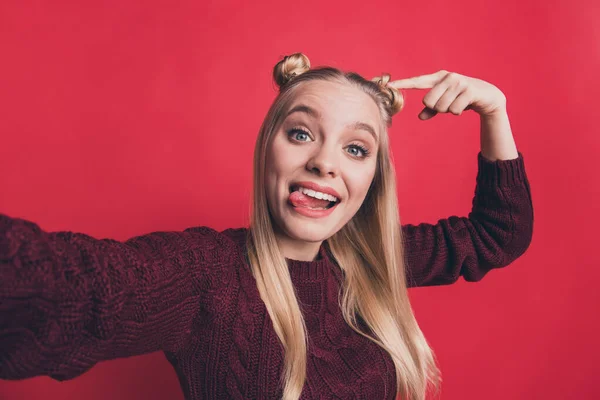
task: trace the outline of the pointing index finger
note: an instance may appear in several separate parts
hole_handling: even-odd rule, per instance
[[[434,86],[442,79],[446,72],[442,70],[436,73],[423,75],[404,79],[396,80],[388,83],[388,85],[397,89],[422,89],[431,88]]]

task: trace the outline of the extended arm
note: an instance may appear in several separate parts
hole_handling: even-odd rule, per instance
[[[71,379],[85,372],[99,361],[142,354],[160,350],[175,350],[186,340],[192,323],[205,296],[219,284],[218,270],[212,263],[213,248],[220,245],[218,233],[208,228],[181,232],[156,232],[132,238],[124,242],[108,239],[97,239],[81,233],[63,232],[45,232],[32,222],[0,214],[0,379],[21,379],[45,374],[57,380]]]

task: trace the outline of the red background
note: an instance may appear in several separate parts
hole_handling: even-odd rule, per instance
[[[600,62],[600,6],[594,1],[405,1],[331,2],[170,1],[97,1],[0,1],[0,212],[37,222],[45,230],[70,230],[119,240],[156,230],[178,230],[202,224],[219,229],[247,225],[253,146],[260,124],[276,92],[270,78],[273,65],[284,55],[299,51],[308,55],[314,65],[333,65],[371,77],[389,71],[393,80],[444,69],[490,81],[504,91],[517,147],[523,153],[532,189],[536,219],[532,244],[524,255],[507,268],[492,272],[477,284],[460,281],[452,286],[413,289],[409,291],[418,321],[437,354],[443,374],[442,399],[600,399],[597,283],[600,277],[597,228],[600,197],[597,124]],[[425,91],[408,91],[406,109],[396,116],[391,131],[403,223],[436,222],[438,218],[469,213],[474,189],[479,138],[478,116],[470,111],[459,117],[443,113],[426,122],[417,118]],[[0,382],[0,399],[183,399],[177,378],[161,352],[101,363],[79,378],[61,384],[46,377]]]

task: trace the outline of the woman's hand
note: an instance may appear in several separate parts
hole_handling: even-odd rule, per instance
[[[432,89],[423,97],[423,102],[426,106],[419,115],[420,120],[428,120],[440,112],[444,113],[449,112],[460,116],[464,110],[472,109],[480,115],[480,143],[482,155],[490,161],[515,159],[519,155],[514,140],[506,108],[506,96],[495,86],[482,80],[442,70],[436,73],[388,82],[387,85],[398,89]]]
[[[441,70],[435,73],[387,82],[387,85],[399,89],[432,89],[423,97],[424,108],[419,115],[420,120],[426,120],[431,118],[439,112],[444,113],[450,112],[456,115],[461,115],[464,110],[472,109],[483,117],[492,117],[506,112],[506,97],[497,87],[485,81],[445,70]]]

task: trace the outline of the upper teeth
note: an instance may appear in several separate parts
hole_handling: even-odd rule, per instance
[[[298,190],[299,191],[304,194],[314,198],[327,200],[333,202],[337,202],[338,200],[336,197],[331,195],[316,191],[302,187],[299,187]]]

